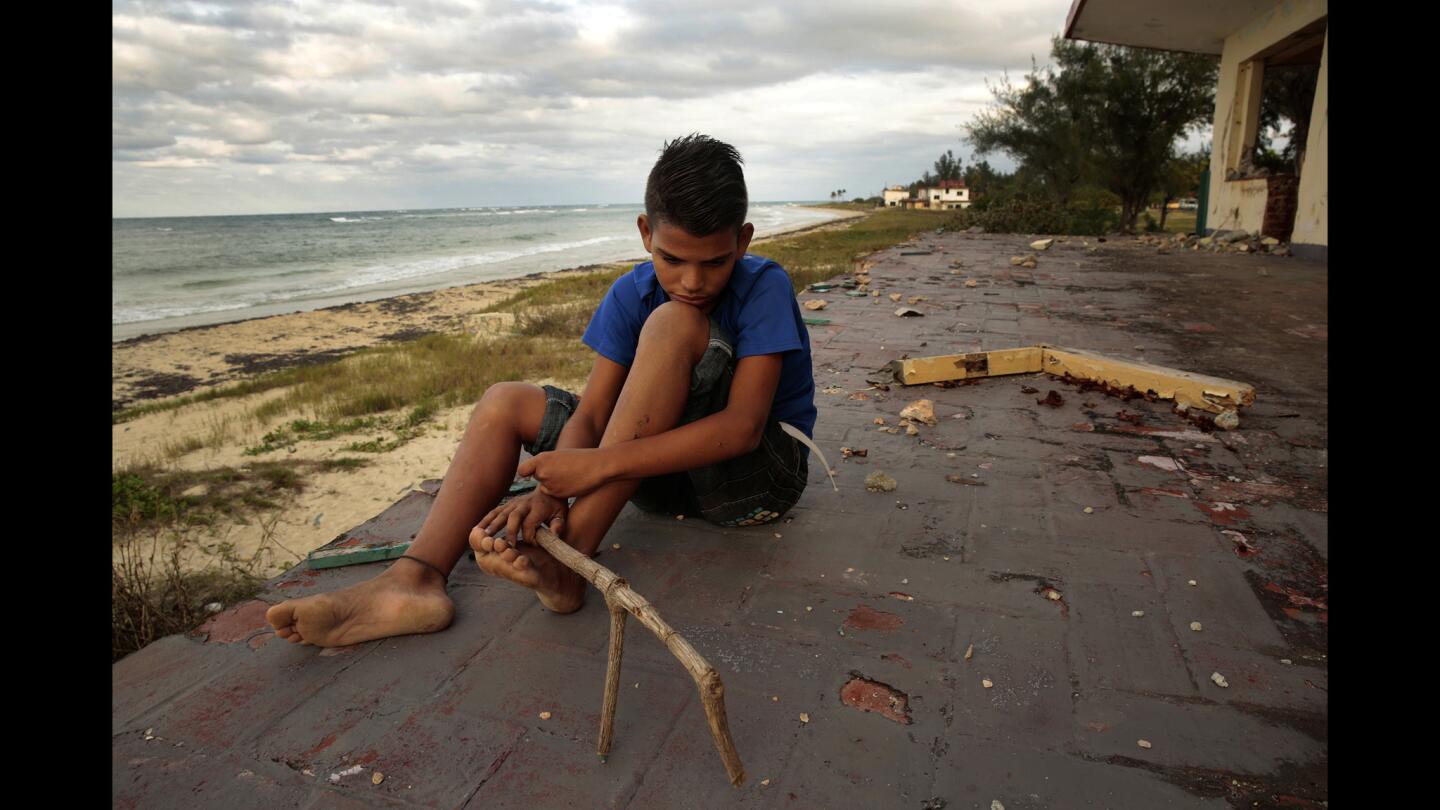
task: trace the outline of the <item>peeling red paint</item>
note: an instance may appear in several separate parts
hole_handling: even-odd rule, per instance
[[[1072,430],[1080,432],[1094,432],[1095,426],[1091,423],[1076,423],[1071,425]]]
[[[866,630],[889,631],[899,628],[903,623],[903,619],[896,615],[882,611],[875,610],[865,605],[859,605],[852,610],[845,622],[845,626],[859,630]]]
[[[347,548],[359,545],[361,541],[359,537],[351,537],[331,547],[336,548]]]
[[[1218,332],[1218,328],[1211,324],[1202,322],[1193,322],[1183,324],[1185,331],[1198,334],[1206,334]]]
[[[881,659],[901,664],[904,668],[908,669],[912,668],[912,663],[898,653],[890,653],[888,654],[882,654]]]
[[[1200,501],[1191,501],[1196,509],[1206,514],[1216,523],[1223,525],[1235,525],[1238,520],[1246,520],[1251,517],[1250,513],[1244,508],[1229,502],[1219,501],[1214,502]]]
[[[332,733],[321,740],[316,746],[305,753],[303,757],[307,759],[314,757],[317,754],[326,749],[334,743],[338,737],[338,732]]]
[[[256,631],[268,626],[264,616],[270,605],[262,600],[250,600],[215,615],[194,631],[198,635],[207,635],[206,643],[230,643],[246,639]]]
[[[908,712],[908,695],[886,684],[867,679],[856,673],[852,673],[852,679],[842,687],[840,697],[842,704],[867,712],[877,713],[898,724],[908,724],[912,722]]]
[[[1304,595],[1295,589],[1282,586],[1274,582],[1269,582],[1264,587],[1268,591],[1286,596],[1292,605],[1296,607],[1313,607],[1323,611],[1328,611],[1328,604],[1323,600],[1318,600]]]
[[[379,752],[373,749],[371,749],[352,761],[356,764],[367,765],[379,759]]]

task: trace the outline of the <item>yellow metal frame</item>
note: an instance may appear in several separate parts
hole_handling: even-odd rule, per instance
[[[1255,395],[1253,386],[1232,380],[1187,372],[1160,366],[1110,358],[1092,352],[1043,345],[1038,346],[901,360],[891,364],[895,380],[907,385],[1040,372],[1090,381],[1120,389],[1131,388],[1142,394],[1149,392],[1161,399],[1173,400],[1188,407],[1218,413],[1253,404]]]

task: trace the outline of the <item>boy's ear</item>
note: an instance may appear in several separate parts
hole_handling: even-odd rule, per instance
[[[753,224],[746,222],[740,229],[738,233],[737,244],[737,260],[747,252],[755,230]]]
[[[637,227],[640,233],[644,247],[647,253],[652,252],[651,244],[652,238],[652,231],[647,216],[642,213],[637,217]]]

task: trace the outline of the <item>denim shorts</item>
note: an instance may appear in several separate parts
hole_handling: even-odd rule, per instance
[[[646,512],[699,517],[719,526],[743,526],[767,523],[780,517],[800,499],[808,477],[808,448],[783,431],[776,420],[768,422],[758,447],[743,455],[700,468],[644,479],[630,501]],[[692,369],[689,395],[678,427],[725,409],[735,366],[732,338],[711,319],[709,344],[699,363]],[[524,448],[532,454],[553,450],[564,426],[579,404],[579,397],[567,390],[545,385],[546,405],[537,440]]]

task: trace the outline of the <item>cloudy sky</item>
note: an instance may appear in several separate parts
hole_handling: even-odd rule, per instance
[[[1069,0],[836,0],[741,3],[638,0],[634,2],[403,0],[370,3],[302,0],[178,3],[117,1],[113,7],[113,215],[168,216],[471,206],[640,202],[646,174],[664,140],[697,130],[730,142],[743,153],[752,200],[826,199],[833,188],[876,195],[885,184],[915,180],[946,148],[971,161],[961,128],[992,99],[985,82],[1025,76],[1034,57],[1043,64],[1070,6]],[[992,165],[1011,166],[1003,156],[991,155]]]

